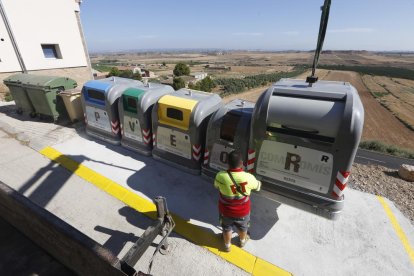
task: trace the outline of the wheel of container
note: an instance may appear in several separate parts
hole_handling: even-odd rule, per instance
[[[32,118],[35,118],[36,117],[36,113],[34,112],[32,112],[28,115]]]
[[[23,112],[23,110],[21,109],[17,109],[16,112],[17,114],[21,115]]]

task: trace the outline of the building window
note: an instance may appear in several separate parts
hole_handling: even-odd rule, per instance
[[[62,58],[59,46],[58,44],[41,44],[41,45],[43,52],[45,58],[52,59],[60,59]]]

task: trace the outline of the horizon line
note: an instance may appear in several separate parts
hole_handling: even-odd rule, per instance
[[[150,48],[146,49],[128,49],[106,50],[89,50],[90,54],[111,53],[141,52],[195,52],[215,52],[219,51],[228,52],[314,52],[316,49],[284,49],[280,50],[272,49],[251,49],[221,48]],[[360,52],[386,53],[414,53],[414,50],[377,50],[355,49],[327,49],[321,51],[324,52],[328,51],[337,52],[349,52],[353,51]]]

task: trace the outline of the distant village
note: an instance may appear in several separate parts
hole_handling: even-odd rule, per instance
[[[108,64],[103,64],[97,63],[93,65],[92,73],[95,79],[101,79],[112,76],[118,76],[136,79],[146,82],[155,82],[173,86],[174,88],[174,79],[180,78],[183,83],[185,88],[194,88],[197,84],[199,82],[209,77],[209,73],[203,71],[199,71],[184,73],[177,75],[172,72],[173,66],[175,70],[174,64],[168,64],[163,63],[159,64],[152,64],[148,65],[144,64],[126,65],[118,65],[108,66]],[[208,70],[219,71],[230,71],[232,67],[221,65],[212,65],[208,64],[203,67]],[[150,70],[155,67],[157,71]],[[97,68],[102,68],[105,70],[97,70]],[[186,66],[190,69],[187,65],[183,64]],[[184,65],[179,63],[177,64]]]

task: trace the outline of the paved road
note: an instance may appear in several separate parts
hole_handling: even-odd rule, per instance
[[[386,167],[393,169],[397,169],[403,164],[407,164],[414,165],[414,160],[412,159],[401,158],[388,155],[375,152],[366,150],[359,149],[356,156],[355,161],[357,163],[369,165],[370,164],[380,165]]]

